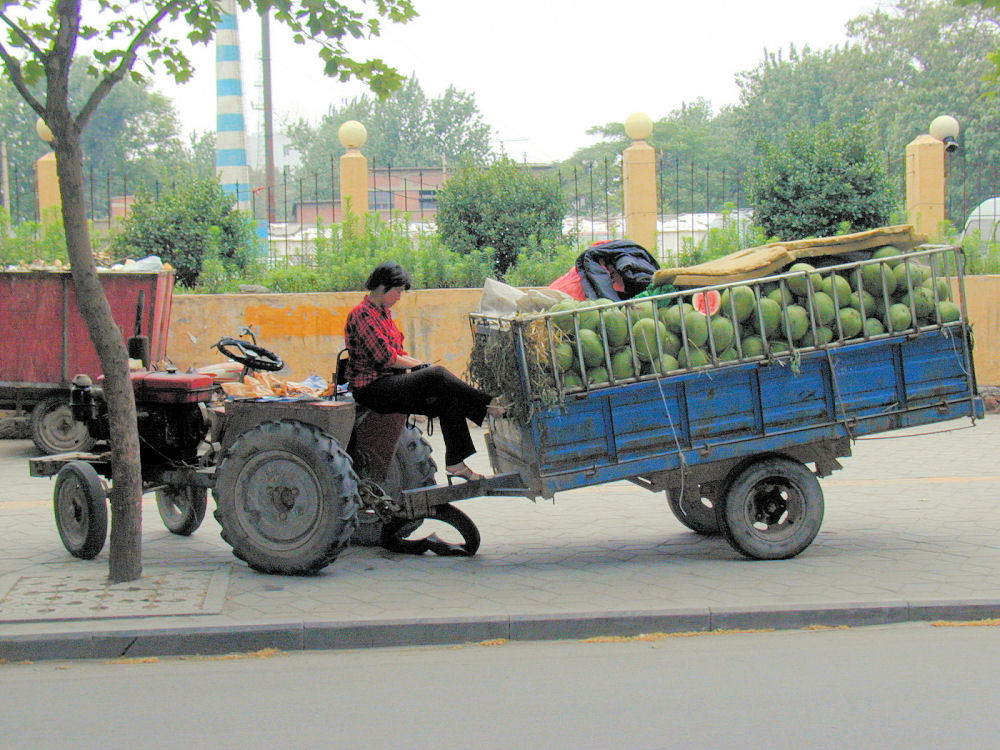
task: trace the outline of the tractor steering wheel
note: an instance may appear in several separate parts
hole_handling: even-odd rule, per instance
[[[228,358],[250,369],[265,371],[278,371],[284,367],[284,363],[280,357],[272,352],[260,346],[238,339],[226,337],[213,346],[222,354]],[[239,350],[238,354],[227,347],[234,347]]]

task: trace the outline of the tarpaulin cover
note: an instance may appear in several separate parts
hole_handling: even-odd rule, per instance
[[[771,243],[759,247],[746,249],[700,264],[688,267],[661,269],[655,272],[652,285],[672,284],[677,287],[697,287],[751,280],[781,272],[794,262],[804,260],[818,267],[868,258],[868,251],[887,245],[893,245],[904,253],[927,241],[926,237],[916,234],[911,225],[898,225],[838,236]],[[864,256],[851,257],[859,252]]]

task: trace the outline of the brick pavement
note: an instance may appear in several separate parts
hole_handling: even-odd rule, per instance
[[[176,537],[163,528],[151,495],[144,506],[143,581],[115,586],[106,585],[107,549],[93,561],[74,560],[62,547],[52,519],[52,481],[27,476],[30,440],[0,440],[0,521],[6,537],[0,557],[0,659],[222,652],[262,648],[326,648],[473,641],[499,637],[524,639],[748,627],[863,624],[934,618],[979,618],[1000,616],[1000,514],[996,507],[1000,462],[996,455],[1000,421],[990,417],[968,430],[968,419],[894,434],[907,436],[859,441],[841,471],[822,481],[827,513],[818,539],[796,559],[772,562],[744,560],[720,538],[704,538],[688,531],[672,517],[663,498],[625,482],[561,493],[554,503],[507,498],[473,499],[460,504],[479,526],[483,542],[475,558],[411,557],[368,547],[353,547],[315,578],[258,575],[233,557],[211,515],[191,538]],[[481,472],[489,469],[484,450],[469,462]],[[443,454],[438,435],[433,436],[436,457]]]

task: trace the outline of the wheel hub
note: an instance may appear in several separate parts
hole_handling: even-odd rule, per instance
[[[238,477],[236,511],[247,531],[270,546],[293,547],[309,536],[319,521],[322,510],[322,489],[312,468],[298,456],[285,451],[264,451],[255,455],[243,468]]]

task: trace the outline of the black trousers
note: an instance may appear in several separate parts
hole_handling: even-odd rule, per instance
[[[418,414],[439,419],[445,446],[445,466],[456,465],[475,452],[466,419],[480,426],[483,422],[492,396],[466,383],[442,366],[432,366],[415,371],[386,376],[352,392],[356,402],[378,413],[395,413]]]

